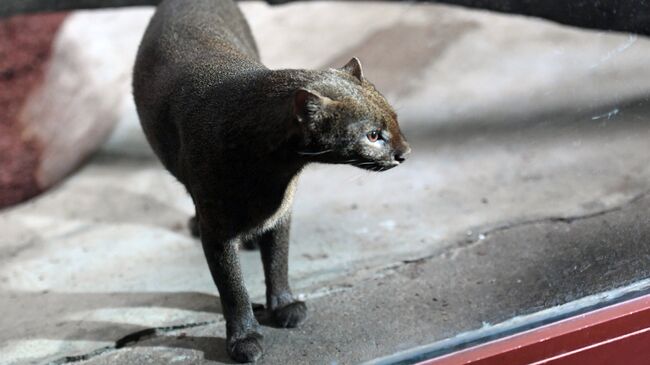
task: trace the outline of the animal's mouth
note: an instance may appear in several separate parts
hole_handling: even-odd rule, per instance
[[[394,161],[363,161],[361,162],[353,162],[352,165],[366,170],[378,172],[386,171],[395,167],[401,163]]]

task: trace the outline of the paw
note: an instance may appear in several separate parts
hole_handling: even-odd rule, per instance
[[[243,337],[235,339],[230,339],[228,342],[228,355],[235,361],[242,363],[256,362],[261,356],[263,352],[262,341],[262,335],[256,332],[248,333]]]
[[[305,303],[301,301],[295,301],[282,307],[272,310],[272,317],[275,324],[283,328],[294,328],[303,323],[307,316],[307,307]]]
[[[200,238],[200,230],[197,218],[195,216],[191,218],[190,218],[188,222],[188,227],[192,236],[198,238]]]

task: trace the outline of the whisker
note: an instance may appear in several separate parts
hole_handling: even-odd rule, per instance
[[[328,149],[330,150],[326,150],[317,152],[297,151],[298,154],[303,155],[320,155],[334,151],[332,149]]]

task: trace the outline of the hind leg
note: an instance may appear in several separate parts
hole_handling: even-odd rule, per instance
[[[196,212],[195,215],[188,219],[188,228],[190,232],[191,235],[196,238],[200,238],[200,223],[198,217],[198,212]],[[195,206],[195,212],[196,210],[196,202],[193,197],[189,189],[189,188],[186,187],[186,189],[193,201]]]
[[[188,227],[190,232],[192,236],[196,238],[200,238],[200,227],[197,216],[195,215],[188,220]]]

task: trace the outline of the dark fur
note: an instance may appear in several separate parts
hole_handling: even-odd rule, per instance
[[[142,40],[134,71],[134,94],[143,129],[153,149],[167,169],[186,186],[196,206],[195,234],[200,231],[202,243],[211,272],[219,291],[227,327],[228,352],[236,361],[245,362],[257,360],[262,352],[261,335],[242,279],[236,245],[242,240],[258,246],[262,256],[267,286],[267,307],[278,326],[294,327],[306,318],[306,305],[293,298],[288,282],[287,267],[291,199],[298,174],[308,162],[347,163],[378,171],[393,167],[403,160],[410,150],[399,130],[395,113],[385,100],[363,76],[360,63],[355,58],[342,69],[322,71],[292,70],[271,71],[260,63],[256,46],[247,23],[234,2],[221,0],[165,0],[159,6]],[[378,127],[384,140],[370,143],[366,134]]]

